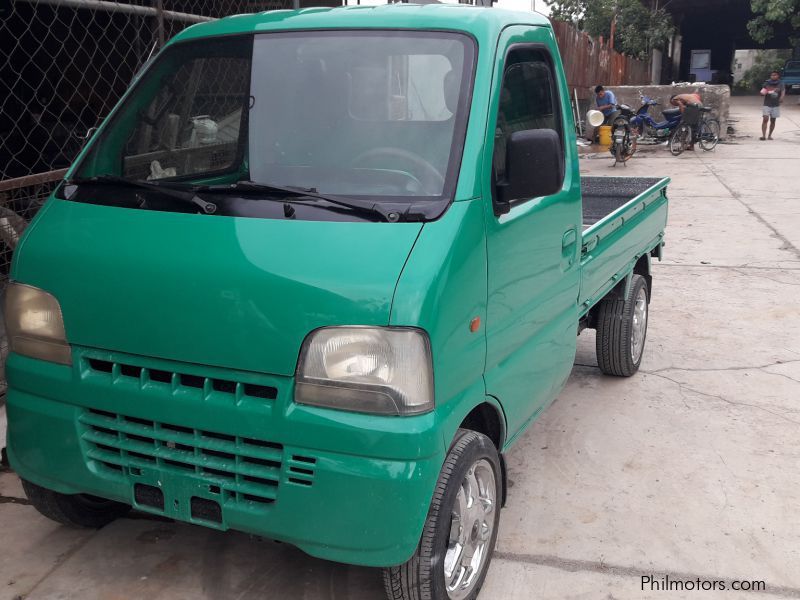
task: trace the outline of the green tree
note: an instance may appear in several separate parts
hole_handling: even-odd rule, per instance
[[[773,49],[759,51],[755,59],[752,67],[743,73],[742,77],[736,85],[737,91],[748,92],[754,92],[759,90],[772,71],[776,70],[780,71],[784,64],[787,58],[791,56],[791,50],[778,50]]]
[[[748,30],[753,40],[759,43],[763,43],[773,38],[775,24],[789,24],[792,30],[792,45],[800,45],[800,0],[751,0],[751,8],[755,17],[747,23]]]
[[[563,21],[570,22],[579,25],[587,10],[588,0],[545,0],[550,9],[550,15],[553,19]]]
[[[675,29],[670,15],[662,8],[648,8],[639,0],[546,0],[551,10],[551,16],[555,19],[571,22],[592,36],[602,36],[606,39],[610,39],[612,25],[615,21],[614,47],[618,51],[642,59],[647,58],[652,49],[662,47],[666,44]]]

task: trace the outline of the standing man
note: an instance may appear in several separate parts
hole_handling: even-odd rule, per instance
[[[780,115],[780,106],[785,95],[785,86],[780,80],[780,73],[777,71],[773,71],[769,79],[765,81],[760,93],[764,96],[762,128],[762,136],[759,140],[773,139],[772,135],[775,128],[776,120]],[[769,120],[769,134],[767,138],[767,126]]]
[[[621,113],[617,108],[617,100],[613,92],[606,90],[601,84],[595,87],[597,110],[601,111],[605,117],[603,125],[607,125],[613,122],[616,117]],[[594,143],[594,137],[595,129],[587,124],[587,140]]]

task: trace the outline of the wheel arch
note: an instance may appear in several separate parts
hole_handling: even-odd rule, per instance
[[[645,278],[647,289],[648,303],[650,301],[652,293],[651,256],[650,252],[646,252],[638,257],[635,262],[632,269],[610,290],[606,294],[603,299],[610,298],[625,300],[628,296],[634,275],[639,275]],[[597,302],[588,312],[585,322],[585,327],[596,329],[597,321],[597,312],[601,302]]]
[[[632,271],[633,274],[638,274],[645,278],[647,285],[648,302],[649,302],[652,292],[651,257],[649,252],[640,256],[637,260]],[[625,297],[626,297],[630,287],[630,278],[626,278]]]
[[[501,451],[505,442],[506,428],[505,417],[500,406],[493,403],[487,400],[473,407],[467,415],[462,420],[459,426],[460,429],[468,429],[486,435],[493,443],[499,452]]]
[[[645,252],[637,258],[632,269],[627,274],[624,278],[620,280],[618,284],[608,292],[607,296],[612,296],[623,300],[627,298],[632,284],[633,275],[638,275],[643,276],[647,284],[648,294],[648,300],[649,302],[652,280],[650,254]]]
[[[488,395],[483,401],[472,407],[464,417],[451,437],[451,442],[456,438],[459,429],[466,429],[485,435],[490,439],[497,450],[500,459],[502,487],[502,493],[501,506],[505,506],[508,487],[506,462],[502,450],[505,444],[507,433],[505,413],[497,399]]]

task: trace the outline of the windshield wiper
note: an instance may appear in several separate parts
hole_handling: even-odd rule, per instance
[[[118,185],[138,188],[156,192],[162,195],[170,197],[185,203],[194,204],[205,214],[214,214],[217,210],[217,205],[204,200],[197,195],[197,189],[190,188],[184,184],[172,184],[138,180],[106,174],[85,178],[76,178],[68,181],[68,185],[97,184]],[[179,185],[187,187],[186,192],[170,186]]]
[[[198,186],[192,189],[197,192],[222,193],[244,193],[265,194],[266,198],[284,202],[288,197],[295,200],[312,199],[320,200],[355,211],[379,217],[386,221],[393,222],[400,220],[401,212],[387,210],[379,203],[364,201],[353,198],[344,199],[338,196],[331,196],[318,193],[316,189],[260,183],[247,180],[242,180],[231,184]]]

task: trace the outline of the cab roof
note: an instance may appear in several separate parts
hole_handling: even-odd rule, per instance
[[[345,6],[332,8],[322,7],[293,10],[276,10],[253,14],[234,15],[217,20],[191,26],[173,38],[173,42],[206,37],[276,31],[342,29],[379,29],[444,30],[459,31],[471,34],[479,40],[497,34],[509,25],[519,24],[550,27],[548,19],[539,13],[514,11],[496,8],[481,7],[459,4],[414,4],[396,3],[376,6]]]

